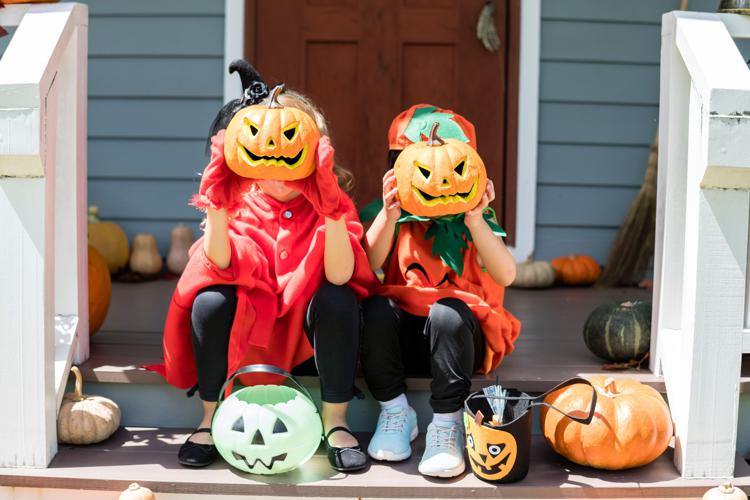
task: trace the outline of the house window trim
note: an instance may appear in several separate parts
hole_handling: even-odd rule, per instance
[[[515,245],[510,248],[516,260],[521,261],[533,253],[535,248],[536,212],[536,192],[538,137],[541,16],[541,0],[524,0],[521,5],[520,57],[518,111],[518,141]],[[245,0],[225,0],[224,69],[232,60],[244,57],[245,31]],[[224,72],[223,90],[224,102],[227,102],[238,95],[239,83],[238,76]]]

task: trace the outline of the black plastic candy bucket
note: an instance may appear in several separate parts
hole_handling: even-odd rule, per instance
[[[534,406],[545,405],[561,413],[572,420],[587,425],[593,420],[597,399],[596,389],[585,379],[576,377],[570,379],[535,397],[514,389],[507,389],[507,396],[489,396],[480,391],[473,393],[465,400],[464,410],[464,421],[466,432],[466,446],[471,468],[475,475],[485,481],[496,483],[507,483],[519,481],[525,478],[529,468],[532,424],[532,415],[530,411]],[[570,415],[544,402],[546,396],[557,390],[575,384],[585,384],[592,387],[592,400],[589,413],[585,418]],[[499,399],[506,401],[501,423],[497,424],[492,421],[493,411],[488,400]]]

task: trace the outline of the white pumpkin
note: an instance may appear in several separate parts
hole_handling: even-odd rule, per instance
[[[193,232],[191,228],[183,224],[179,224],[172,229],[171,234],[171,242],[169,251],[166,262],[167,268],[170,272],[176,275],[181,275],[187,265],[189,258],[189,251],[194,239]]]
[[[145,487],[140,486],[138,483],[131,483],[127,489],[120,494],[117,500],[156,500],[156,497],[150,489]]]
[[[709,490],[702,496],[703,500],[748,500],[748,496],[739,488],[734,487],[732,483],[728,482]]]
[[[545,261],[534,261],[532,256],[529,256],[526,261],[517,265],[516,277],[511,286],[519,288],[545,288],[553,285],[556,277],[555,272],[550,263]]]
[[[74,366],[70,369],[75,376],[75,393],[65,393],[58,417],[58,439],[61,443],[74,444],[92,444],[100,442],[111,436],[119,428],[121,415],[120,410],[116,403],[107,398],[83,394],[83,383],[81,374],[78,368]]]

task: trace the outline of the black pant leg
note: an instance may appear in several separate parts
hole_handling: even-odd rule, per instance
[[[464,401],[470,392],[472,374],[477,363],[477,358],[483,356],[484,346],[482,333],[476,318],[464,302],[455,298],[446,298],[438,301],[431,307],[425,330],[430,339],[431,349],[432,382],[431,387],[432,393],[430,404],[436,413],[449,413],[461,409]]]
[[[315,352],[315,363],[320,377],[322,401],[332,403],[341,403],[351,401],[353,394],[361,331],[361,304],[351,288],[345,285],[338,286],[326,282],[319,289],[308,306],[305,328]]]
[[[198,386],[201,399],[210,402],[217,401],[221,388],[227,377],[229,340],[237,304],[236,287],[229,285],[218,285],[205,288],[198,293],[193,304],[191,314],[191,334],[194,354],[198,377]]]
[[[379,401],[388,401],[406,392],[405,372],[400,335],[401,311],[393,302],[383,296],[373,296],[363,301],[363,317],[361,361],[366,382],[375,399]]]

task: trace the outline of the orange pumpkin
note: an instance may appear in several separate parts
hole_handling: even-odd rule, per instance
[[[244,177],[258,179],[294,180],[309,176],[316,168],[315,154],[320,132],[314,119],[304,111],[291,107],[285,107],[278,102],[278,97],[284,88],[283,84],[274,88],[271,94],[270,101],[267,105],[257,104],[242,109],[234,115],[226,130],[224,147],[225,151],[225,160],[230,169]]]
[[[88,295],[89,317],[89,334],[92,335],[100,329],[106,317],[110,303],[112,291],[112,287],[110,275],[107,263],[99,251],[90,244],[88,247]]]
[[[428,141],[413,144],[405,148],[400,154],[394,166],[399,199],[402,208],[413,215],[429,217],[436,217],[463,213],[474,208],[479,204],[486,188],[487,176],[484,163],[476,151],[465,142],[455,139],[441,139],[437,134],[439,125],[436,121],[432,127]]]
[[[601,272],[601,268],[595,259],[589,256],[581,255],[570,255],[556,258],[550,262],[556,273],[557,280],[562,283],[568,285],[590,285],[596,282]]]
[[[594,418],[588,426],[573,421],[546,407],[541,408],[540,418],[541,430],[550,446],[558,453],[575,463],[600,469],[619,470],[643,466],[658,458],[667,448],[673,433],[673,427],[669,409],[661,395],[653,388],[632,380],[616,380],[599,375],[589,379],[599,394]],[[554,406],[562,411],[576,415],[587,415],[591,401],[591,388],[581,383],[556,391],[545,398],[545,402]]]

